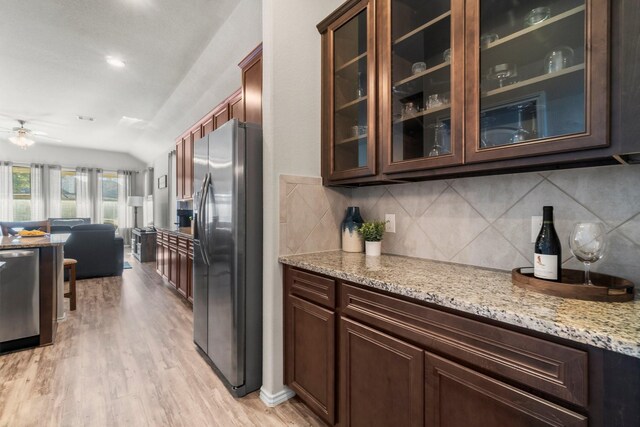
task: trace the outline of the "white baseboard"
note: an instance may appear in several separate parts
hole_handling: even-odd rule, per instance
[[[295,392],[292,390],[286,387],[282,390],[274,394],[268,392],[262,387],[260,391],[260,399],[269,407],[274,407],[286,401],[295,396]]]

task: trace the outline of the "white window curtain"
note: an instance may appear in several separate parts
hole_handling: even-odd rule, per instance
[[[102,177],[103,173],[102,169],[91,169],[89,173],[90,192],[90,196],[92,208],[92,223],[101,224],[104,222],[103,213],[103,205],[102,182]]]
[[[127,205],[127,198],[132,195],[133,183],[133,172],[129,171],[118,171],[117,177],[118,183],[118,226],[120,235],[123,237],[125,245],[129,245],[131,236],[131,228],[133,225],[133,208]]]
[[[38,221],[46,219],[45,208],[44,174],[44,166],[40,164],[31,164],[31,220]]]
[[[92,217],[91,197],[90,195],[89,176],[89,169],[85,168],[76,168],[76,216],[80,218]]]
[[[12,162],[0,162],[0,221],[13,221],[13,193],[12,166]]]
[[[45,183],[45,188],[49,189],[45,191],[45,197],[46,201],[45,206],[46,218],[61,218],[61,168],[58,166],[46,165],[44,169]]]

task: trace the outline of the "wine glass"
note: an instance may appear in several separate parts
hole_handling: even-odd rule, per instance
[[[591,264],[596,262],[604,256],[608,245],[608,238],[604,226],[601,222],[577,222],[574,226],[569,238],[569,243],[571,252],[579,261],[583,262],[585,271],[585,285],[593,285],[589,278],[590,268]]]
[[[530,104],[526,103],[524,104],[518,104],[515,108],[517,109],[518,117],[518,123],[517,128],[512,136],[510,140],[511,143],[518,143],[526,141],[530,137],[530,132],[523,128],[523,115]]]
[[[488,79],[497,81],[500,88],[504,87],[505,82],[518,76],[516,64],[503,63],[491,67],[487,76]],[[513,80],[510,81],[513,83]]]
[[[429,127],[434,129],[434,144],[432,150],[428,153],[428,157],[436,157],[449,152],[444,146],[446,137],[448,133],[448,128],[446,124],[442,122],[439,123],[429,125]]]

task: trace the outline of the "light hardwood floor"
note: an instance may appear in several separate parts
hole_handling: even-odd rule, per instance
[[[257,391],[241,399],[234,399],[195,349],[192,339],[192,311],[190,305],[175,294],[154,270],[154,264],[141,264],[129,259],[134,268],[125,271],[122,278],[106,278],[78,281],[78,307],[76,312],[67,312],[68,319],[59,324],[56,343],[52,346],[23,351],[0,356],[0,426],[242,426],[325,425],[296,398],[274,408],[267,408],[259,399]]]

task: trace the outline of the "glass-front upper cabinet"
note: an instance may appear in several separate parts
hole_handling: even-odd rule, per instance
[[[403,172],[458,164],[462,162],[462,119],[464,96],[464,49],[463,2],[455,0],[380,0],[378,4],[379,12],[378,30],[380,95],[380,135],[382,142],[382,166],[385,173]]]
[[[593,0],[475,0],[467,3],[467,48],[466,77],[468,97],[466,101],[466,162],[496,160],[597,147],[608,145],[608,71],[607,34],[608,2]]]
[[[323,167],[329,180],[340,180],[375,175],[376,158],[375,83],[375,51],[373,31],[375,20],[373,8],[369,1],[361,1],[329,25],[323,38],[323,53],[325,57],[323,63],[323,94],[324,114],[328,115],[324,120],[323,132],[329,133],[322,138],[329,142],[328,151],[323,154]]]

